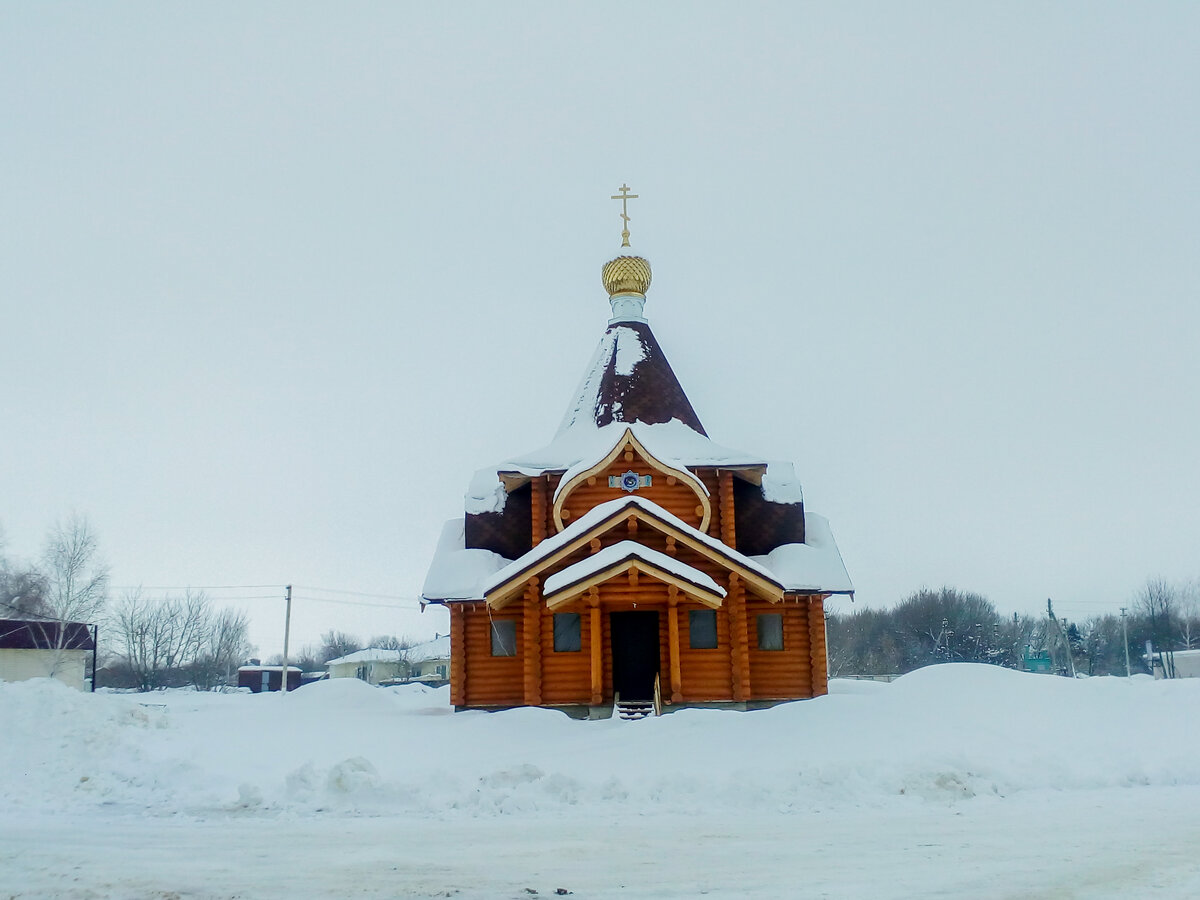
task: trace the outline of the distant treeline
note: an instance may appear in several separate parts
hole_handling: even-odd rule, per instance
[[[1049,615],[1001,615],[990,600],[978,594],[943,586],[940,590],[921,589],[889,609],[862,608],[827,614],[830,677],[899,675],[933,663],[959,661],[988,663],[1022,669],[1026,655],[1049,656],[1052,670],[1068,675],[1071,671],[1089,675],[1125,675],[1126,647],[1120,615],[1104,614],[1076,622]],[[1173,673],[1170,651],[1200,648],[1200,614],[1196,584],[1175,585],[1156,578],[1130,600],[1126,622],[1131,672],[1150,672],[1144,656],[1145,642],[1151,640],[1156,651],[1166,651],[1163,664],[1169,678]]]

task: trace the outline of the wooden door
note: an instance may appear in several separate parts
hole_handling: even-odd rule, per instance
[[[610,613],[613,691],[620,695],[621,700],[652,700],[654,695],[654,680],[659,671],[660,656],[659,617],[656,611],[629,611]]]

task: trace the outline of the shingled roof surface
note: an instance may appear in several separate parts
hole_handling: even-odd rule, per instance
[[[49,620],[21,620],[0,618],[0,649],[79,650],[93,650],[95,646],[90,627],[83,623],[61,623]]]
[[[560,434],[577,424],[588,422],[600,427],[616,422],[658,424],[677,419],[702,435],[708,436],[648,324],[644,322],[623,321],[609,325],[579,386],[575,402],[571,404],[559,428]]]

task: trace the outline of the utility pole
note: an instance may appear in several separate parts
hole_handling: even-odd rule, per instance
[[[286,587],[286,600],[285,629],[283,651],[283,662],[281,676],[281,693],[286,694],[288,687],[288,663],[290,628],[290,620],[292,601],[292,585],[288,584]]]
[[[98,643],[98,624],[92,625],[93,653],[91,679],[91,691],[95,693],[96,687],[96,675],[97,665]]]
[[[1126,674],[1127,678],[1131,677],[1128,638],[1126,612],[1126,608],[1122,607],[1120,611],[1121,615],[1124,642],[1125,656]]]
[[[1053,621],[1056,627],[1066,654],[1072,679],[1076,677],[1076,672],[1070,645],[1069,641],[1061,623],[1055,616],[1052,606],[1052,601],[1048,597],[1047,602],[1048,618]]]

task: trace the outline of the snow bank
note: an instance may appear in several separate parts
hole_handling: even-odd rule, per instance
[[[958,664],[925,668],[890,685],[835,682],[830,696],[754,712],[685,710],[642,722],[576,721],[549,709],[451,713],[447,690],[415,685],[379,690],[351,678],[318,682],[290,694],[83,694],[46,680],[0,684],[0,739],[6,764],[0,771],[0,803],[12,810],[43,812],[98,807],[142,813],[297,814],[329,812],[493,815],[579,808],[633,814],[658,810],[718,817],[723,813],[872,805],[905,796],[944,801],[1048,788],[1065,790],[1146,785],[1200,785],[1200,755],[1195,752],[1194,722],[1200,711],[1200,681],[1098,678],[1078,681],[1023,674],[993,667]]]

